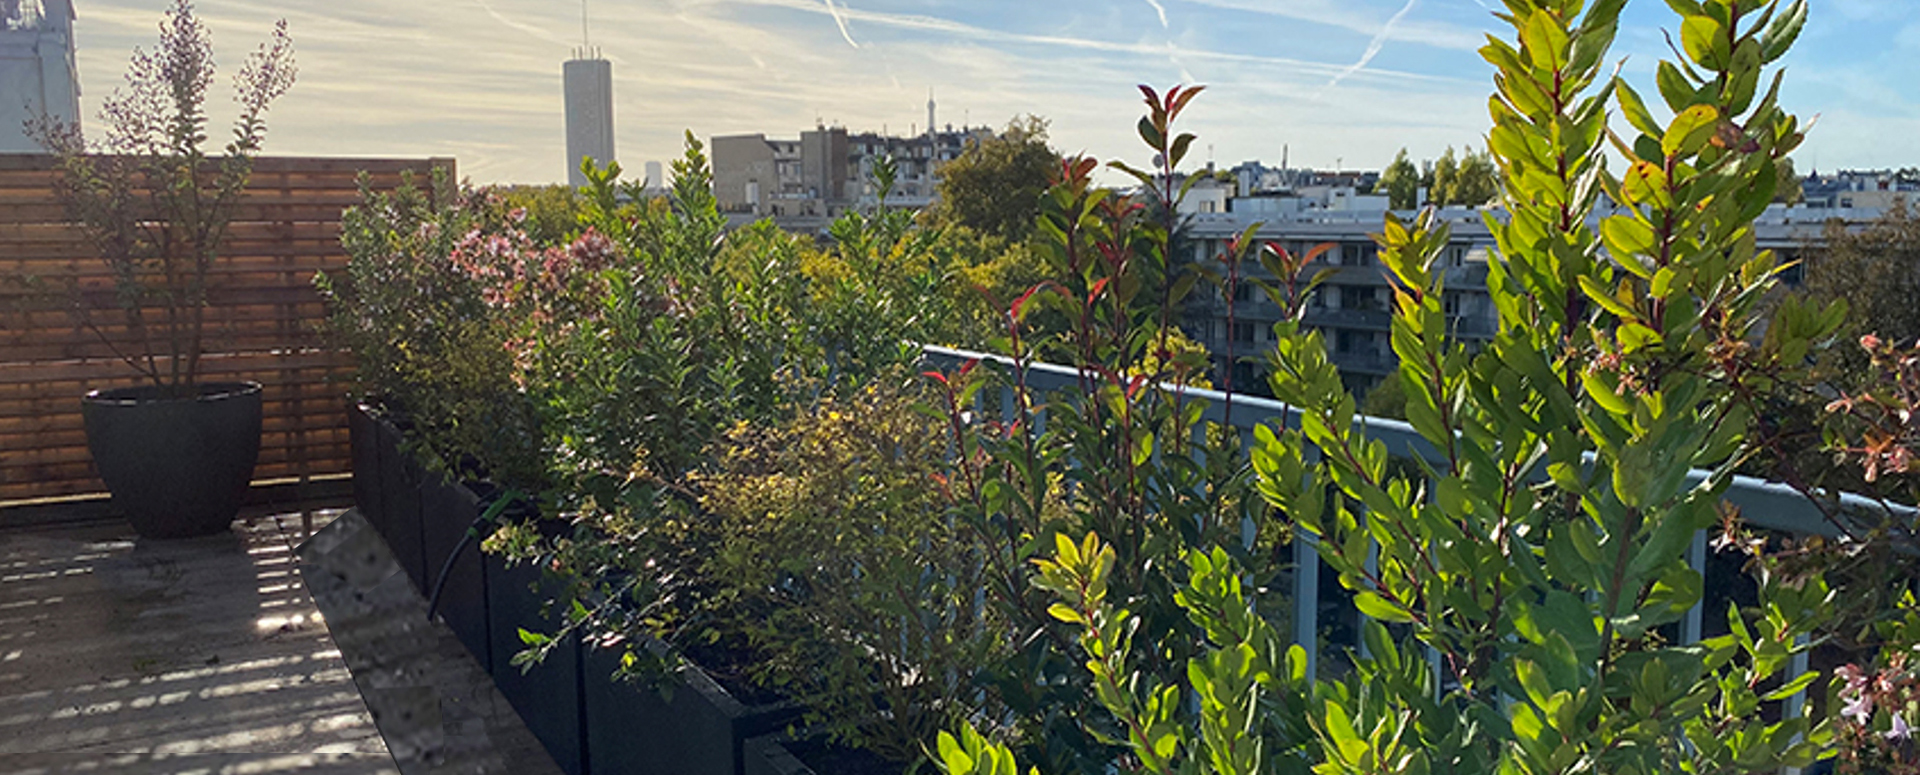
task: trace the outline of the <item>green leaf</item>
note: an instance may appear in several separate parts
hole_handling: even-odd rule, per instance
[[[1656,80],[1659,91],[1671,110],[1677,113],[1699,100],[1698,91],[1686,78],[1679,68],[1670,62],[1662,61],[1657,68]]]
[[[1725,26],[1719,21],[1706,14],[1687,17],[1682,23],[1681,35],[1682,46],[1689,58],[1706,68],[1717,71],[1725,68],[1727,62],[1728,44]]]
[[[1616,99],[1629,123],[1642,133],[1657,136],[1663,133],[1660,127],[1646,107],[1640,96],[1623,80],[1616,80]]]
[[[1586,393],[1596,401],[1601,407],[1614,414],[1623,416],[1632,413],[1632,406],[1599,376],[1593,372],[1584,372],[1581,378]]]
[[[1529,17],[1525,26],[1520,32],[1524,52],[1528,55],[1534,67],[1545,70],[1559,70],[1567,64],[1569,36],[1552,14],[1543,9],[1536,9]]]
[[[1362,591],[1355,596],[1355,604],[1362,614],[1383,622],[1400,623],[1412,622],[1414,618],[1404,607],[1392,602],[1372,591]]]
[[[1802,691],[1820,677],[1821,673],[1817,671],[1809,671],[1792,679],[1773,691],[1762,697],[1763,701],[1777,701],[1784,700]]]
[[[1677,114],[1662,137],[1661,148],[1668,157],[1688,157],[1699,152],[1713,136],[1720,118],[1719,110],[1710,105],[1699,104],[1688,107]]]

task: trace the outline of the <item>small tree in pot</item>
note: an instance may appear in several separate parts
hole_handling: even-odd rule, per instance
[[[90,450],[116,505],[145,537],[178,537],[223,531],[236,513],[259,451],[262,388],[256,383],[202,383],[201,377],[210,271],[220,259],[228,229],[265,136],[264,114],[295,80],[292,48],[283,19],[235,78],[239,111],[231,139],[217,155],[209,155],[205,98],[215,72],[210,36],[188,0],[177,0],[161,26],[160,46],[152,52],[135,49],[125,85],[103,103],[104,138],[87,144],[78,125],[45,118],[30,122],[27,130],[57,157],[56,195],[111,271],[111,290],[72,285],[75,317],[144,379],[139,387],[92,391],[82,403]],[[95,319],[95,307],[117,308],[126,335],[113,335]]]

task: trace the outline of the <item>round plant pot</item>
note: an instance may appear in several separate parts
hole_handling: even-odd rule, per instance
[[[227,529],[238,512],[257,461],[262,425],[262,387],[257,382],[201,384],[192,398],[162,398],[160,389],[150,386],[93,391],[83,399],[82,408],[88,444],[97,469],[112,496],[113,506],[127,517],[138,534],[150,538],[175,538],[213,534]]]

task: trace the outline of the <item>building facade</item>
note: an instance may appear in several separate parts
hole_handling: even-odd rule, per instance
[[[577,188],[587,184],[582,170],[582,160],[591,158],[596,166],[603,167],[616,160],[612,92],[611,63],[590,49],[582,49],[576,58],[566,61],[563,66],[563,82],[566,123],[566,155],[569,185]]]
[[[73,26],[75,13],[70,0],[0,0],[0,152],[40,152],[42,147],[26,132],[28,122],[47,117],[70,126],[80,126],[79,85],[75,64]]]
[[[1385,206],[1350,192],[1329,191],[1315,197],[1275,195],[1231,198],[1226,213],[1187,212],[1184,234],[1186,258],[1218,267],[1229,241],[1255,222],[1262,223],[1256,237],[1299,255],[1323,243],[1332,246],[1304,270],[1307,277],[1329,269],[1329,280],[1308,301],[1303,323],[1322,332],[1330,356],[1350,391],[1360,395],[1398,369],[1391,338],[1393,284],[1370,235],[1382,229]],[[1204,286],[1196,288],[1183,311],[1183,329],[1215,355],[1215,385],[1231,370],[1233,390],[1266,395],[1264,355],[1274,346],[1273,329],[1283,312],[1249,281],[1235,291],[1231,322],[1224,292]],[[1496,248],[1485,217],[1502,218],[1501,212],[1463,206],[1437,209],[1436,218],[1450,226],[1450,240],[1439,259],[1444,278],[1443,306],[1452,332],[1471,347],[1490,339],[1498,332],[1498,316],[1487,290],[1488,262]],[[1839,208],[1773,205],[1755,223],[1757,247],[1774,250],[1785,262],[1797,261],[1806,250],[1820,246],[1828,223],[1835,219],[1861,229],[1884,212],[1874,208]],[[1251,257],[1241,270],[1251,278],[1273,281]],[[1797,283],[1798,272],[1790,270],[1782,278]],[[1375,207],[1348,207],[1357,200]]]
[[[715,195],[723,212],[752,218],[771,217],[780,220],[828,219],[849,207],[877,203],[879,193],[875,184],[875,164],[886,157],[895,164],[895,183],[885,203],[899,207],[923,207],[934,201],[940,166],[962,154],[970,143],[995,136],[986,128],[951,127],[904,137],[871,132],[852,133],[844,128],[818,125],[793,139],[771,139],[763,134],[716,136],[710,142]]]

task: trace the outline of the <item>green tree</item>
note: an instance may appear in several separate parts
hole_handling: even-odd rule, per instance
[[[1444,204],[1476,206],[1481,206],[1493,201],[1499,193],[1498,173],[1489,153],[1485,151],[1475,152],[1469,145],[1456,170],[1452,187]]]
[[[499,192],[505,207],[523,211],[522,226],[535,244],[548,245],[568,242],[581,231],[580,217],[585,206],[577,188],[561,185],[541,186],[514,186]]]
[[[1031,115],[1011,121],[999,136],[972,143],[962,155],[939,168],[938,199],[927,214],[931,224],[938,226],[961,226],[979,233],[1013,240],[1025,238],[1039,213],[1040,197],[1058,171],[1059,155],[1048,145],[1047,120]]]
[[[1464,154],[1458,155],[1450,145],[1439,159],[1432,163],[1428,173],[1428,200],[1440,206],[1454,205],[1482,206],[1490,202],[1499,194],[1498,172],[1490,155],[1486,151],[1475,152],[1471,146],[1465,148]]]
[[[1458,171],[1458,161],[1454,150],[1450,145],[1443,154],[1429,165],[1426,175],[1428,188],[1427,201],[1437,204],[1444,204],[1450,191],[1454,186]]]
[[[1775,202],[1790,205],[1796,205],[1804,201],[1804,195],[1801,177],[1797,173],[1792,158],[1781,159],[1777,166],[1778,178],[1776,189]]]
[[[1374,194],[1386,194],[1389,198],[1389,207],[1398,210],[1412,209],[1420,204],[1417,200],[1421,181],[1420,172],[1408,158],[1407,150],[1402,147],[1393,161],[1382,173],[1374,189]]]
[[[1920,296],[1920,210],[1903,202],[1890,209],[1866,229],[1857,231],[1838,221],[1827,224],[1824,234],[1825,247],[1811,251],[1805,260],[1802,293],[1819,303],[1844,301],[1848,309],[1844,331],[1850,340],[1871,333],[1886,341],[1907,345],[1920,339],[1920,306],[1914,303]],[[1866,354],[1851,348],[1841,348],[1842,373],[1863,374],[1866,364]]]

